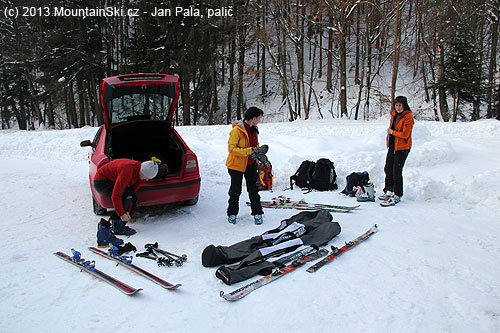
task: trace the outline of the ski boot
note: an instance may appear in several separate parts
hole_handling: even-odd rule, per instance
[[[237,215],[229,215],[228,218],[228,222],[231,224],[236,224],[237,222]]]
[[[261,214],[258,214],[254,215],[254,220],[256,225],[261,225],[263,222],[263,216]]]
[[[98,248],[103,248],[108,247],[110,243],[111,244],[115,246],[122,245],[124,244],[124,241],[116,237],[112,232],[110,222],[104,219],[100,219],[102,220],[98,223],[97,240],[97,244]]]
[[[357,199],[358,202],[369,202],[367,201],[374,202],[375,200],[375,194],[374,185],[371,183],[366,184],[368,185],[363,186],[364,190],[364,193],[360,195]]]
[[[133,229],[129,227],[116,215],[112,215],[110,219],[111,221],[113,233],[116,235],[123,235],[128,237],[136,233],[137,232]]]

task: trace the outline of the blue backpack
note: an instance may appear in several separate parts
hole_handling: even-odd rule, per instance
[[[344,189],[341,193],[351,196],[355,194],[354,187],[367,185],[369,182],[369,175],[367,171],[362,171],[364,172],[354,172],[347,176],[346,179],[346,186]]]

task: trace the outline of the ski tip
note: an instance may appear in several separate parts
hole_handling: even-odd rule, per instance
[[[125,293],[129,296],[132,296],[137,294],[144,289],[141,288],[139,288],[132,291],[133,292]]]
[[[182,286],[182,284],[177,284],[170,287],[165,288],[167,289],[170,290],[175,290]]]

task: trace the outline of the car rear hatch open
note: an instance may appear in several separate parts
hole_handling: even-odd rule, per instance
[[[100,88],[100,93],[101,105],[104,111],[105,125],[107,128],[111,128],[112,124],[133,120],[145,119],[160,120],[171,122],[179,96],[179,80],[177,76],[164,74],[146,73],[140,74],[120,75],[106,78],[101,81]]]
[[[154,156],[158,158],[168,165],[168,175],[173,176],[179,173],[182,168],[184,148],[171,126],[171,122],[178,99],[179,90],[178,77],[173,75],[161,74],[131,74],[105,78],[101,81],[100,92],[101,103],[104,113],[108,136],[107,154],[110,159],[126,158],[141,161],[147,160]]]

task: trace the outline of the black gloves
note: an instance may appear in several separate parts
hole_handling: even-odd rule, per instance
[[[249,156],[253,159],[259,161],[265,165],[266,167],[270,167],[271,165],[266,155],[265,155],[268,151],[269,148],[268,145],[263,145],[261,146],[252,148],[253,153]]]
[[[253,147],[252,149],[253,153],[257,154],[257,155],[261,154],[265,155],[268,151],[269,148],[268,145],[263,145],[259,147]]]

